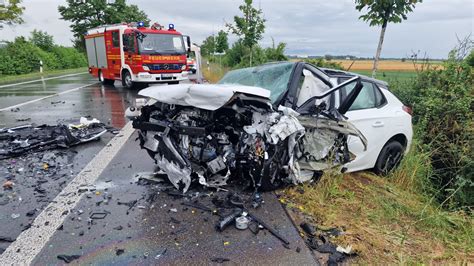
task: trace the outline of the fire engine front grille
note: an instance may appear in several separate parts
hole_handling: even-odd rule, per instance
[[[150,70],[181,70],[181,69],[183,65],[181,64],[146,64],[146,66],[148,66]]]

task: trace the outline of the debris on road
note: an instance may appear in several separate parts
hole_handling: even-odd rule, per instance
[[[14,239],[10,237],[0,236],[0,242],[13,242],[17,239]]]
[[[181,202],[182,205],[191,207],[208,212],[215,215],[218,215],[220,218],[216,224],[215,227],[218,232],[222,232],[232,224],[239,230],[245,230],[249,228],[256,235],[260,229],[266,229],[274,236],[281,241],[284,245],[288,246],[291,243],[276,230],[251,212],[243,206],[251,205],[253,196],[248,197],[249,199],[245,202],[240,196],[233,192],[228,192],[224,199],[214,198],[212,201],[216,208],[211,208],[200,203],[196,200],[191,202],[187,201]]]
[[[124,252],[125,254],[125,250],[123,249],[116,249],[116,255],[119,256],[123,254]]]
[[[300,224],[300,226],[306,234],[310,235],[311,236],[316,236],[316,228],[312,225],[306,222],[304,222]]]
[[[235,225],[237,229],[242,230],[246,230],[250,221],[247,217],[242,215],[242,216],[236,218],[235,221]]]
[[[350,245],[345,248],[341,246],[338,246],[330,242],[330,237],[336,237],[343,234],[341,230],[334,228],[327,230],[322,230],[306,222],[299,224],[306,237],[306,243],[308,247],[321,253],[325,253],[329,255],[327,262],[328,265],[337,265],[343,262],[348,258],[357,255],[352,249]]]
[[[241,215],[242,211],[243,210],[238,208],[236,209],[235,209],[228,215],[221,218],[216,225],[216,229],[221,232],[225,230],[226,227],[235,222],[236,218]]]
[[[167,252],[167,248],[165,248],[160,251],[158,253],[155,257],[155,259],[159,259]]]
[[[226,258],[219,257],[215,257],[210,259],[212,263],[213,262],[218,263],[222,263],[230,261],[230,259]]]
[[[75,260],[79,259],[82,256],[78,255],[58,255],[57,258],[58,259],[63,261],[68,264],[69,263],[70,263]]]
[[[104,219],[108,214],[108,212],[95,212],[91,214],[89,218],[93,220],[100,219]]]
[[[8,180],[4,182],[3,187],[5,189],[13,189],[14,183],[12,181]]]
[[[95,119],[89,120],[81,117],[80,124],[67,126],[62,124],[53,126],[49,125],[45,125],[37,126],[33,124],[26,125],[10,128],[4,128],[0,129],[0,160],[19,156],[28,152],[40,151],[61,148],[67,148],[84,143],[99,139],[107,130],[104,125]],[[50,166],[45,162],[43,170],[47,170]]]

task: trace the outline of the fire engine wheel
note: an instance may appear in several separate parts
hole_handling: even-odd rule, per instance
[[[103,75],[103,73],[100,69],[98,74],[99,78],[99,81],[104,85],[113,85],[115,81],[116,80],[110,79],[105,79]]]
[[[132,81],[132,79],[131,75],[129,71],[125,70],[122,75],[122,84],[128,89],[135,89],[137,87],[135,82]]]

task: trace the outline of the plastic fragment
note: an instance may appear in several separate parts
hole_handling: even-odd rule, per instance
[[[4,182],[3,187],[5,189],[13,189],[14,184],[15,185],[12,181],[8,180],[9,181]]]
[[[65,263],[69,263],[80,258],[82,256],[78,255],[59,255],[56,257],[60,260],[64,261]]]

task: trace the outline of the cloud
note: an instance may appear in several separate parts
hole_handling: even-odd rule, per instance
[[[380,29],[369,25],[359,19],[360,13],[356,11],[352,0],[327,1],[323,0],[300,0],[296,1],[278,0],[254,0],[254,5],[262,7],[266,21],[266,29],[262,43],[265,47],[271,45],[273,36],[275,42],[287,42],[287,53],[307,55],[342,54],[351,54],[361,56],[374,56]],[[473,32],[473,11],[472,0],[429,0],[417,5],[413,13],[408,14],[408,20],[400,24],[389,24],[382,53],[382,57],[402,57],[414,50],[426,51],[432,58],[444,58],[456,43],[456,35],[465,36]],[[179,0],[169,1],[129,0],[128,3],[135,4],[147,13],[151,20],[163,24],[174,23],[179,31],[191,36],[194,42],[201,43],[206,37],[224,28],[225,22],[233,22],[233,16],[240,13],[238,6],[244,1],[240,0]],[[65,2],[58,0],[25,0],[23,4],[26,8],[24,17],[26,24],[2,30],[0,39],[12,40],[15,36],[26,35],[35,28],[45,30],[54,35],[57,42],[66,45],[70,45],[71,34],[69,28],[69,23],[59,19],[57,6]]]

